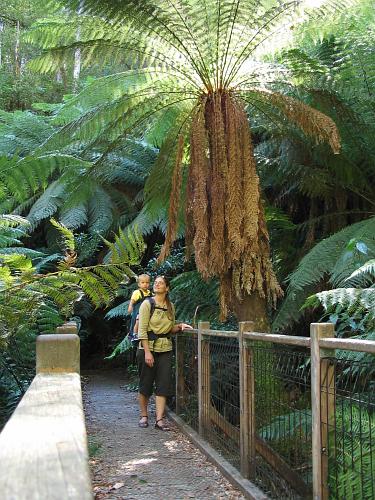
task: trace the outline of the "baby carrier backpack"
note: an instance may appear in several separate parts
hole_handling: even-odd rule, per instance
[[[163,308],[157,306],[155,302],[155,298],[149,296],[145,297],[142,291],[140,290],[141,294],[141,298],[134,304],[131,319],[131,324],[129,332],[129,338],[135,346],[139,341],[137,334],[134,331],[134,327],[139,311],[140,307],[144,300],[148,300],[151,306],[150,313],[150,320],[155,310],[155,309],[159,309],[164,310]],[[150,331],[148,333],[148,340],[155,340],[158,338],[170,338],[170,333],[158,335]]]
[[[140,294],[140,298],[133,304],[133,310],[132,310],[128,336],[130,340],[134,343],[138,342],[137,335],[136,331],[134,333],[134,328],[139,311],[141,305],[146,298],[147,298],[142,290],[139,290]]]

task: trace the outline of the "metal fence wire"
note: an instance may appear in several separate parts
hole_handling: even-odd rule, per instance
[[[256,451],[254,476],[253,481],[272,498],[295,498],[306,495],[311,488],[311,473],[312,469],[311,456],[311,403],[310,358],[308,349],[276,345],[264,342],[251,342],[252,355],[249,368],[253,371],[255,380],[253,397],[255,406],[255,451]],[[275,471],[275,463],[281,464],[279,471]]]
[[[198,405],[198,334],[194,332],[192,333],[183,333],[176,336],[176,366],[177,370],[181,370],[181,373],[176,374],[178,382],[176,389],[175,409],[177,414],[197,432],[199,428]]]
[[[352,499],[375,500],[375,361],[356,361],[352,353],[345,352],[337,358],[323,358],[321,362],[321,396],[323,410],[321,431],[322,435],[322,451],[324,458],[322,462],[322,477],[330,499]]]
[[[373,355],[369,354],[371,347],[364,344],[361,352],[333,350],[322,347],[316,349],[315,336],[309,342],[303,337],[288,337],[285,342],[277,335],[247,332],[220,332],[203,328],[198,331],[185,332],[177,337],[176,364],[176,413],[234,467],[259,487],[268,497],[278,499],[294,499],[311,498],[313,491],[317,498],[326,498],[332,500],[375,500],[375,364]],[[330,324],[312,326],[313,333],[333,330]]]
[[[239,347],[237,338],[227,338],[209,337],[204,340],[206,347],[202,351],[202,356],[206,356],[209,369],[210,394],[208,414],[204,420],[204,437],[227,461],[237,468],[240,466],[239,443],[240,410],[239,391]]]

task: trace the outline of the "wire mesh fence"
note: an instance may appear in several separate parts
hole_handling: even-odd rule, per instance
[[[322,424],[321,428],[322,438],[322,451],[324,458],[322,462],[322,473],[324,486],[330,499],[352,499],[375,500],[375,361],[356,361],[352,353],[346,352],[338,358],[323,358],[321,362],[322,400]]]
[[[176,391],[175,410],[181,418],[195,430],[198,431],[199,427],[198,410],[198,336],[195,332],[180,334],[176,337],[177,350],[176,348],[176,370],[177,384]]]
[[[310,359],[308,350],[289,346],[280,346],[267,342],[251,342],[251,348],[252,352],[250,369],[253,370],[255,381],[254,388],[256,453],[254,482],[258,484],[268,495],[274,498],[298,498],[298,491],[302,493],[309,490],[311,486],[311,404]],[[280,463],[279,456],[284,463],[283,474],[287,479],[274,470],[270,475],[270,462],[276,458]]]
[[[208,337],[204,341],[206,348],[202,350],[202,356],[206,356],[209,373],[209,401],[208,414],[204,420],[204,435],[206,440],[230,463],[238,469],[240,465],[239,443],[240,409],[239,378],[239,347],[237,338]]]
[[[314,336],[310,342],[303,337],[282,339],[277,335],[254,333],[210,331],[204,328],[199,332],[188,332],[178,337],[176,364],[176,413],[194,429],[224,458],[271,498],[284,499],[311,498],[313,490],[316,498],[360,500],[375,500],[375,358],[369,353],[336,351],[336,357],[325,357],[327,352],[324,348],[312,349]],[[375,349],[364,344],[359,344],[356,348]],[[331,331],[333,325],[319,326]]]

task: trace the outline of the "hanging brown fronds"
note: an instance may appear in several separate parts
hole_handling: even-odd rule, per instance
[[[227,161],[225,135],[221,93],[215,93],[207,99],[205,114],[206,128],[208,133],[209,147],[209,175],[207,187],[210,202],[209,208],[211,232],[209,262],[209,275],[216,275],[224,270],[226,264],[225,259],[225,252],[223,252],[223,241],[226,241],[225,234],[225,206],[226,200],[225,185],[225,181],[227,174]]]
[[[170,197],[168,224],[165,241],[163,245],[157,261],[158,264],[164,261],[167,256],[169,255],[171,247],[176,238],[178,226],[178,215],[180,203],[180,197],[182,178],[182,164],[185,139],[183,134],[179,134],[175,163],[172,179],[172,183]]]
[[[248,120],[242,104],[229,93],[219,91],[203,98],[192,123],[190,149],[191,160],[187,191],[187,219],[192,213],[194,224],[189,226],[194,233],[193,241],[197,267],[203,277],[219,276],[220,282],[220,297],[221,317],[224,318],[233,307],[236,301],[242,301],[246,294],[258,293],[261,298],[267,298],[272,304],[282,292],[273,273],[270,257],[269,241],[259,189],[259,179],[257,174]]]
[[[250,241],[254,252],[257,251],[258,244],[257,240],[258,230],[259,202],[260,195],[259,186],[259,179],[257,174],[249,124],[245,111],[242,109],[239,110],[241,126],[239,130],[241,145],[241,149],[242,153],[240,159],[242,163],[243,177],[244,219],[244,237],[247,241],[247,246]]]
[[[193,244],[197,268],[204,278],[218,276],[220,281],[220,297],[221,317],[224,318],[233,307],[235,303],[244,299],[246,295],[257,293],[261,299],[266,299],[273,304],[282,293],[272,269],[270,257],[269,240],[260,193],[249,124],[242,102],[238,101],[228,92],[219,91],[202,97],[191,123],[190,142],[190,164],[186,189],[186,238],[188,247]],[[177,225],[182,178],[181,166],[184,144],[184,138],[180,136],[173,175],[169,211],[169,222],[165,242],[158,260],[159,263],[167,256],[177,233]]]
[[[226,223],[228,243],[226,248],[227,256],[227,261],[240,259],[246,241],[243,237],[243,225],[245,210],[244,205],[243,188],[244,166],[241,160],[243,155],[240,130],[242,125],[240,111],[233,101],[224,96],[224,114],[227,161],[228,166],[226,180],[225,221]]]
[[[194,179],[192,173],[193,169],[190,167],[187,178],[186,189],[185,215],[185,244],[186,248],[185,253],[185,262],[189,261],[193,253],[193,244],[195,229],[193,214],[193,207]]]
[[[340,139],[338,130],[334,121],[328,116],[302,102],[282,94],[264,89],[261,90],[257,89],[256,93],[264,97],[281,111],[285,118],[294,123],[307,135],[315,139],[317,143],[328,142],[334,154],[339,154],[340,150]]]
[[[194,188],[189,194],[193,198],[187,200],[193,215],[195,229],[195,233],[193,241],[195,252],[195,258],[197,266],[204,278],[208,278],[209,256],[209,245],[211,230],[209,222],[208,213],[209,202],[207,192],[207,185],[209,176],[208,161],[208,144],[204,113],[205,109],[206,98],[204,98],[192,122],[191,130],[190,147],[191,164],[190,167],[190,178],[191,184]]]

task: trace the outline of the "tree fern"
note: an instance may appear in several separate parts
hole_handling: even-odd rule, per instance
[[[96,307],[108,305],[115,296],[121,282],[128,280],[128,277],[134,275],[129,266],[139,263],[144,247],[143,241],[139,234],[129,230],[126,235],[122,233],[116,238],[114,243],[106,242],[112,254],[108,263],[94,266],[75,267],[77,260],[75,239],[73,233],[59,222],[52,220],[51,222],[58,231],[61,237],[60,245],[62,249],[63,255],[57,263],[57,270],[42,274],[38,273],[31,260],[27,256],[17,253],[0,255],[2,265],[0,273],[0,309],[4,330],[3,341],[18,331],[18,321],[21,315],[26,316],[29,320],[22,319],[23,324],[36,324],[45,331],[54,327],[73,314],[74,304],[86,295]],[[12,216],[3,218],[1,225],[7,229],[21,220]]]
[[[303,2],[233,1],[205,0],[203,7],[197,0],[180,0],[177,5],[172,2],[156,1],[138,2],[131,0],[121,4],[91,0],[85,3],[82,15],[59,19],[55,17],[34,26],[29,37],[46,51],[34,64],[35,70],[53,71],[79,47],[85,65],[108,58],[126,63],[132,68],[128,71],[104,77],[91,84],[66,106],[82,105],[85,111],[78,119],[67,124],[44,144],[44,150],[57,148],[72,142],[77,145],[94,145],[101,141],[108,144],[94,169],[131,133],[143,140],[152,138],[160,148],[160,157],[154,171],[159,173],[157,190],[150,179],[146,187],[146,211],[153,212],[153,219],[162,224],[168,211],[168,224],[162,257],[167,255],[173,241],[182,229],[181,218],[184,194],[187,193],[187,209],[193,212],[185,218],[194,220],[187,230],[195,247],[198,268],[205,277],[220,276],[222,314],[252,293],[273,303],[281,292],[272,270],[269,255],[267,234],[260,197],[247,120],[244,111],[273,113],[273,119],[282,125],[287,120],[296,124],[306,135],[319,142],[328,142],[337,154],[340,142],[334,123],[329,118],[294,99],[278,92],[278,86],[288,78],[288,73],[282,65],[264,61],[272,41],[282,46],[287,43],[283,37],[290,24],[311,13],[317,18],[333,14],[332,6],[344,10],[342,3],[330,2],[325,9],[310,10]],[[239,144],[228,131],[232,120],[240,119],[235,129],[245,131],[237,135]],[[183,157],[190,141],[190,166],[182,173]],[[203,183],[207,186],[209,203],[203,199],[197,202],[198,193],[204,194]],[[222,167],[219,150],[223,152],[230,169]],[[252,259],[260,259],[263,273],[257,273],[258,266]],[[212,164],[208,170],[197,163],[207,161]],[[257,232],[259,226],[258,235],[239,235],[243,227],[246,233]],[[208,222],[205,228],[201,213],[207,213]],[[142,218],[148,228],[152,226],[143,213]],[[228,251],[222,259],[223,240]],[[225,212],[224,193],[230,202]],[[80,40],[75,37],[80,22]],[[213,116],[221,109],[220,121]],[[222,123],[223,132],[214,129]],[[74,1],[66,3],[74,10]],[[163,196],[170,203],[160,203]],[[206,172],[215,172],[209,179]],[[156,126],[160,119],[164,127]],[[239,165],[246,162],[246,170]]]
[[[298,319],[301,314],[300,308],[308,297],[324,278],[329,279],[332,284],[341,282],[350,276],[358,264],[364,263],[368,260],[368,256],[360,252],[357,247],[357,243],[364,242],[371,253],[375,255],[375,218],[370,218],[347,227],[332,236],[321,241],[303,258],[295,271],[290,275],[286,298],[274,322],[273,328],[277,330],[282,328],[289,323]],[[346,299],[350,295],[346,294]]]
[[[375,458],[375,451],[372,440],[375,430],[375,421],[372,412],[361,406],[343,401],[336,406],[334,429],[329,431],[328,464],[330,497],[337,499],[345,497],[352,498],[365,498],[369,500],[373,497],[373,465]],[[260,436],[269,441],[284,441],[284,448],[288,446],[288,439],[293,441],[302,434],[308,438],[311,434],[311,410],[297,410],[290,413],[278,416],[269,424],[260,429]]]

